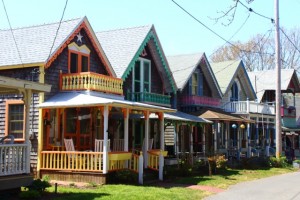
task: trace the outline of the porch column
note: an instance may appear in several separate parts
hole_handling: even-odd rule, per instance
[[[29,139],[30,127],[30,107],[31,103],[32,91],[28,89],[29,90],[25,90],[23,94],[24,95],[24,99],[25,109],[24,108],[25,116],[25,143],[27,144],[26,155],[27,155],[26,160],[26,173],[29,174],[30,172],[30,157],[31,147],[31,143]],[[31,131],[33,131],[32,129]]]
[[[230,127],[230,123],[227,121],[225,122],[226,124],[225,139],[225,148],[227,151],[228,147],[228,136]]]
[[[219,122],[215,122],[214,133],[214,152],[218,151],[217,150],[217,133]]]
[[[146,168],[148,165],[148,153],[147,153],[149,146],[149,111],[144,111],[145,127],[144,145],[144,162]]]
[[[203,125],[203,129],[202,140],[202,150],[205,157],[205,151],[206,153],[205,148],[206,148],[205,141],[206,143],[205,139],[206,129],[206,125]]]
[[[128,137],[129,119],[129,110],[128,108],[124,108],[123,110],[124,122],[124,151],[128,151],[128,145],[129,147],[128,140],[129,142]]]
[[[178,159],[179,155],[179,124],[180,123],[176,122],[176,127],[175,125],[176,129],[175,131],[176,137],[176,147],[175,152]]]
[[[190,134],[190,153],[193,154],[193,125],[189,126],[191,127]]]
[[[250,158],[251,156],[251,152],[250,137],[250,123],[247,123],[247,149],[248,147],[247,157]]]
[[[109,111],[108,110],[108,106],[104,106],[103,114],[104,122],[104,136],[103,153],[103,174],[107,174],[108,170],[109,161],[108,160],[108,144],[107,146],[108,142],[108,115]]]
[[[269,154],[269,148],[270,144],[269,131],[269,125],[267,122],[266,131],[266,146],[265,151],[266,149],[266,155],[268,158]]]
[[[160,113],[159,117],[160,123],[160,150],[164,151],[165,147],[164,142],[164,113]]]
[[[256,123],[256,133],[255,137],[256,141],[256,146],[260,145],[259,144],[258,130],[259,128],[258,127],[259,125],[257,121]]]

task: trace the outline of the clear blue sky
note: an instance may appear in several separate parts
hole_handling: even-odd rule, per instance
[[[64,16],[64,20],[86,16],[90,22],[95,31],[107,30],[152,24],[155,26],[157,33],[166,55],[171,55],[201,52],[205,52],[208,56],[218,47],[224,44],[224,41],[209,31],[185,13],[170,0],[80,0],[69,0]],[[60,20],[65,3],[65,0],[4,0],[11,24],[13,28],[56,22]],[[239,5],[234,22],[228,26],[221,25],[228,22],[225,18],[217,23],[211,19],[220,16],[219,11],[225,10],[234,2],[231,0],[176,0],[176,2],[186,9],[198,19],[210,28],[226,39],[231,38],[245,21],[249,13],[245,8]],[[256,34],[264,34],[274,26],[269,20],[251,13],[249,18],[242,28],[230,41],[246,41]],[[288,29],[298,27],[299,21],[300,0],[280,0],[280,25]],[[248,5],[242,0],[242,2],[255,11],[268,17],[274,18],[274,0],[254,0],[254,2]],[[0,29],[5,29],[9,28],[5,13],[1,1],[0,6]]]

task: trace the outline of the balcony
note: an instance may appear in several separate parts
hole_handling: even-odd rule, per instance
[[[229,102],[224,104],[222,107],[226,112],[241,114],[255,113],[264,114],[275,115],[275,106],[267,104],[257,103],[258,102],[242,101],[232,101],[234,102]]]
[[[219,107],[220,105],[220,99],[208,97],[200,96],[182,96],[179,100],[181,105],[197,105],[213,107]]]
[[[63,91],[80,90],[90,90],[121,95],[123,95],[123,80],[121,79],[108,76],[100,74],[89,72],[81,72],[83,73],[62,74],[60,79],[61,81],[60,85],[60,89]]]
[[[169,107],[171,106],[170,100],[171,96],[167,95],[158,94],[154,93],[144,92],[128,92],[127,95],[126,99],[131,101],[142,102],[158,105]]]

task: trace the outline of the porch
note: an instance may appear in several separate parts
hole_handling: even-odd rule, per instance
[[[264,104],[256,102],[250,101],[231,101],[233,102],[228,102],[223,105],[222,104],[222,109],[226,112],[240,114],[244,114],[255,113],[262,114],[275,115],[275,107],[274,105],[270,105],[266,103]]]

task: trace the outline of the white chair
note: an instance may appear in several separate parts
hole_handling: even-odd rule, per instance
[[[124,151],[124,139],[114,139],[113,142],[113,151]]]
[[[100,139],[95,139],[95,147],[94,151],[97,152],[103,152],[103,148],[104,140]],[[110,151],[110,139],[108,139],[107,142],[108,143],[107,146],[108,151]]]
[[[64,142],[66,151],[75,151],[75,149],[74,144],[72,139],[64,139]]]

